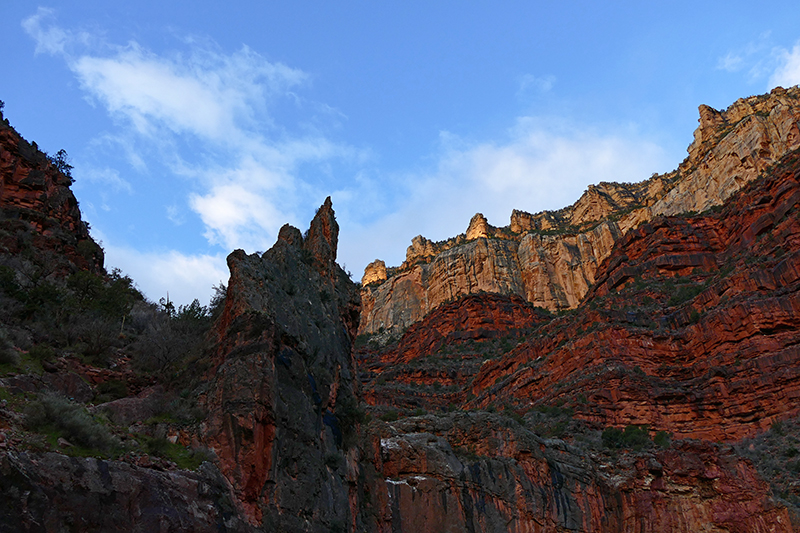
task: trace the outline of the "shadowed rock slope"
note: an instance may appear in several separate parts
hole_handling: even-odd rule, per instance
[[[355,517],[350,507],[359,456],[353,446],[357,433],[358,412],[355,384],[355,370],[350,348],[357,326],[359,303],[357,287],[335,262],[338,230],[329,198],[318,212],[305,239],[297,229],[287,225],[282,228],[276,245],[259,257],[237,250],[227,258],[231,273],[225,308],[215,328],[217,362],[202,393],[202,401],[209,414],[203,437],[218,456],[223,474],[228,478],[250,521],[278,531],[326,531],[353,523]]]

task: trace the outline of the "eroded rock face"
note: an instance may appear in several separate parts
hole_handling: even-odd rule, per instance
[[[387,279],[387,272],[385,262],[381,260],[375,260],[366,267],[364,275],[362,278],[362,285],[368,285],[372,283],[381,283]]]
[[[103,267],[103,251],[90,237],[87,224],[82,221],[78,203],[69,187],[71,180],[57,169],[44,153],[21,137],[16,131],[5,123],[0,115],[0,230],[0,245],[4,254],[20,254],[26,244],[16,237],[18,233],[32,231],[35,241],[27,244],[52,253],[53,260],[68,261],[78,269],[100,272]],[[63,270],[69,267],[54,264],[54,268]],[[62,275],[70,272],[62,271]]]
[[[584,303],[574,312],[552,318],[535,312],[523,298],[484,293],[463,297],[434,309],[421,321],[409,327],[394,345],[358,353],[363,366],[371,371],[365,384],[365,397],[371,404],[416,409],[440,409],[450,405],[470,408],[509,405],[521,411],[540,406],[569,405],[579,419],[604,427],[643,424],[681,437],[733,442],[769,428],[774,421],[800,414],[794,398],[800,395],[800,237],[800,155],[792,152],[763,178],[746,187],[720,210],[691,217],[659,217],[622,236],[598,270]]]
[[[717,111],[707,106],[700,106],[700,122],[687,158],[676,171],[635,184],[603,183],[590,187],[575,204],[559,211],[531,214],[514,210],[509,227],[495,229],[479,214],[472,218],[466,234],[436,244],[418,235],[407,252],[407,260],[398,268],[388,269],[386,281],[370,278],[372,285],[364,286],[362,298],[364,304],[360,334],[371,334],[383,330],[399,332],[421,319],[432,309],[460,295],[483,291],[520,295],[532,303],[553,311],[575,308],[593,283],[598,265],[607,258],[615,242],[632,229],[657,216],[702,211],[721,204],[784,155],[800,146],[800,87],[787,90],[778,87],[769,94],[739,100],[725,111]],[[481,247],[474,244],[483,239],[487,241]]]
[[[397,344],[383,349],[367,347],[356,351],[363,379],[367,379],[363,392],[365,400],[372,405],[383,405],[407,409],[442,409],[463,403],[464,390],[484,362],[482,354],[445,353],[455,345],[476,342],[484,342],[527,330],[550,320],[549,315],[517,296],[505,296],[489,293],[469,295],[435,309],[423,320],[409,327]],[[421,360],[427,363],[417,365]]]
[[[220,468],[233,487],[236,497],[250,521],[280,531],[323,531],[353,523],[356,517],[350,510],[350,475],[343,465],[335,467],[327,457],[345,457],[355,430],[351,417],[355,404],[355,371],[349,348],[357,326],[359,299],[355,286],[335,262],[338,230],[329,198],[318,212],[304,242],[299,231],[285,226],[275,246],[261,256],[235,251],[227,258],[231,273],[225,308],[217,326],[217,363],[202,399],[209,414],[204,439],[220,458]]]
[[[793,398],[800,394],[800,350],[796,349],[800,338],[800,221],[800,156],[789,155],[779,168],[716,213],[690,218],[656,219],[625,235],[600,269],[586,302],[576,314],[556,320],[545,328],[539,338],[529,340],[503,358],[485,364],[473,382],[472,393],[480,396],[502,378],[504,388],[478,401],[563,402],[580,396],[586,400],[574,403],[577,416],[608,426],[645,424],[686,437],[732,442],[768,428],[773,421],[799,413]]]
[[[226,532],[248,532],[256,531],[236,515],[226,481],[212,464],[206,463],[196,472],[165,472],[137,467],[118,461],[107,461],[90,458],[71,458],[56,453],[36,454],[0,452],[0,530],[21,532],[46,531],[118,531],[141,532],[163,531]]]
[[[528,531],[545,532],[570,531],[630,532],[761,531],[793,531],[786,509],[775,505],[769,496],[769,490],[750,463],[734,455],[731,449],[707,443],[684,443],[669,450],[612,458],[555,441],[547,441],[493,414],[464,414],[411,418],[380,429],[380,463],[387,495],[380,494],[386,530],[397,531]]]

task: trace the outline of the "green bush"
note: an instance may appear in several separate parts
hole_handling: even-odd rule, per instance
[[[341,430],[345,449],[352,447],[355,443],[359,424],[364,424],[365,418],[365,412],[358,404],[357,400],[351,394],[340,394],[337,399],[336,412],[336,417]]]
[[[128,396],[128,390],[125,382],[118,380],[110,380],[97,385],[97,391],[98,395],[94,402],[99,403],[103,403],[123,398]]]
[[[616,449],[627,449],[640,450],[651,443],[647,426],[628,425],[624,430],[617,428],[608,428],[602,432],[602,440],[605,447]]]
[[[104,452],[110,452],[118,446],[118,442],[111,434],[108,429],[93,418],[82,406],[56,394],[45,393],[40,395],[38,399],[30,403],[25,410],[26,424],[32,430],[43,432],[54,431],[60,434],[70,442],[91,450],[98,450]]]
[[[661,448],[668,448],[671,443],[671,434],[665,431],[659,431],[654,435],[653,440],[654,444]]]
[[[54,349],[50,346],[46,344],[37,344],[30,349],[28,353],[33,359],[39,362],[46,361],[51,359],[55,357],[55,353]]]
[[[380,415],[380,419],[384,421],[389,422],[395,421],[397,420],[399,416],[397,411],[393,409],[391,409],[386,412]]]
[[[344,463],[344,458],[341,453],[337,452],[325,454],[324,461],[325,465],[334,470],[339,469]]]
[[[148,454],[158,456],[169,460],[175,463],[180,469],[195,470],[205,461],[213,461],[214,454],[205,448],[187,448],[179,444],[171,442],[165,438],[161,437],[149,437],[141,435],[138,437],[143,441],[144,447]]]
[[[679,305],[692,299],[702,292],[703,288],[704,288],[702,284],[688,284],[682,285],[677,289],[677,292],[670,297],[667,303],[668,306],[674,306]]]

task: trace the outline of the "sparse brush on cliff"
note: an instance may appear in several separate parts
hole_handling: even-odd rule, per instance
[[[68,178],[69,184],[74,183],[71,172],[74,167],[69,163],[69,157],[65,149],[61,149],[53,156],[47,156],[49,160],[56,168],[60,172],[66,177]]]
[[[796,417],[780,421],[774,421],[769,430],[749,439],[744,439],[735,446],[736,451],[753,462],[763,478],[769,482],[774,495],[790,509],[790,515],[795,526],[800,525],[800,495],[796,492],[800,482],[800,419]]]
[[[80,405],[58,395],[50,393],[44,393],[39,395],[38,399],[29,403],[25,410],[26,423],[29,428],[35,431],[46,432],[54,432],[71,442],[85,448],[90,452],[94,450],[108,454],[120,444],[112,435],[105,426],[100,423]]]
[[[638,451],[650,445],[651,443],[647,426],[627,425],[624,430],[617,428],[608,428],[602,432],[602,440],[605,447],[617,449],[630,449]],[[663,442],[660,437],[658,441]]]
[[[141,318],[143,330],[131,348],[134,364],[143,371],[161,373],[178,369],[180,363],[201,356],[205,335],[211,323],[211,317],[208,308],[200,305],[196,298],[191,304],[174,308],[171,302],[163,301],[160,310],[152,309]]]

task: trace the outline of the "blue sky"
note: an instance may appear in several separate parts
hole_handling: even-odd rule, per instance
[[[208,301],[212,285],[227,280],[226,255],[235,248],[262,252],[273,244],[280,226],[288,222],[304,230],[326,196],[331,195],[340,225],[339,261],[359,280],[366,264],[377,257],[397,266],[415,234],[440,240],[464,231],[472,214],[482,211],[493,225],[507,225],[512,208],[533,212],[559,208],[574,202],[589,184],[601,181],[637,181],[676,168],[693,136],[699,103],[723,109],[736,99],[800,82],[800,9],[795,2],[771,2],[767,9],[748,2],[495,2],[272,2],[136,1],[124,2],[77,1],[40,4],[7,1],[0,4],[0,97],[5,103],[5,116],[21,134],[52,154],[64,147],[72,158],[75,191],[83,212],[106,251],[107,267],[121,267],[153,301],[169,293],[175,302]]]

